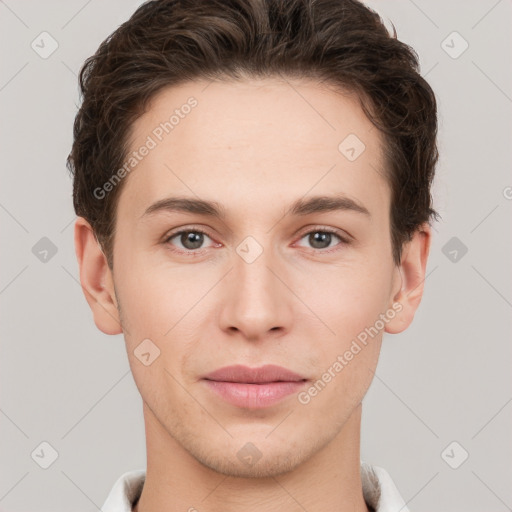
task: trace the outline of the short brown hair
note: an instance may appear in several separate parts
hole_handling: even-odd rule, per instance
[[[66,165],[73,176],[73,201],[76,214],[83,217],[90,223],[112,270],[117,201],[125,179],[103,198],[97,198],[93,191],[103,186],[122,165],[129,150],[128,141],[132,123],[143,114],[150,99],[162,88],[193,80],[283,76],[315,79],[356,93],[366,116],[384,135],[385,172],[391,189],[390,232],[395,265],[400,263],[402,246],[423,223],[439,216],[432,207],[431,187],[438,158],[436,98],[430,86],[419,73],[418,56],[412,48],[397,39],[396,29],[391,36],[378,14],[357,0],[154,0],[143,3],[136,12],[101,44],[95,54],[86,60],[80,72],[79,81],[83,100],[74,123],[74,141]]]

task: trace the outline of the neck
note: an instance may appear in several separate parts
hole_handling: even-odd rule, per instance
[[[363,497],[360,473],[360,429],[362,404],[358,406],[337,436],[328,444],[322,447],[310,458],[304,461],[290,472],[263,478],[245,478],[223,474],[213,470],[192,457],[164,428],[144,403],[144,415],[146,432],[147,464],[146,478],[141,496],[133,510],[137,512],[183,511],[196,512],[237,512],[241,509],[248,512],[308,511],[313,512],[328,510],[343,512],[369,512]]]

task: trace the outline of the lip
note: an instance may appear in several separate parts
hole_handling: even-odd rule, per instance
[[[259,409],[274,405],[293,393],[298,392],[306,383],[308,379],[285,368],[275,365],[265,365],[256,369],[241,365],[223,367],[209,374],[202,378],[208,388],[233,405],[244,408]]]
[[[253,368],[241,365],[234,365],[221,368],[210,373],[202,378],[215,381],[258,384],[275,382],[279,381],[292,382],[307,380],[306,378],[283,367],[270,364],[259,367]]]

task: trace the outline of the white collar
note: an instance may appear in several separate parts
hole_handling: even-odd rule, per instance
[[[384,468],[371,465],[361,461],[361,476],[363,496],[368,506],[372,507],[377,512],[409,512],[407,507],[399,492],[390,476]],[[140,469],[127,472],[118,478],[111,490],[102,508],[102,512],[132,512],[132,505],[141,494],[146,474],[145,470]]]

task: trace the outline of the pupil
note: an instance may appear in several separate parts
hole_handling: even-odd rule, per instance
[[[311,245],[315,248],[324,248],[329,246],[330,244],[331,238],[331,234],[326,232],[315,232],[314,234],[310,235],[310,239]],[[318,247],[318,243],[320,244]]]
[[[190,232],[182,234],[181,241],[184,247],[188,249],[195,249],[199,248],[202,244],[203,240],[203,234],[198,232]]]

